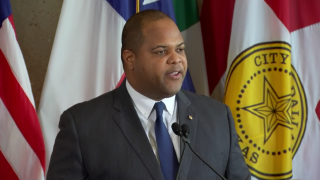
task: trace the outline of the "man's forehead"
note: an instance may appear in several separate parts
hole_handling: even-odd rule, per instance
[[[177,46],[184,42],[181,34],[178,28],[174,22],[170,19],[166,18],[161,20],[155,21],[145,25],[142,32],[143,32],[144,42],[147,43],[152,46]]]

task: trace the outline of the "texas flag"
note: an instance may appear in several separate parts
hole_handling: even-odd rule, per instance
[[[201,14],[201,22],[207,67],[208,71],[209,91],[212,96],[224,101],[231,109],[238,134],[238,141],[250,171],[254,179],[320,179],[320,152],[320,77],[319,73],[320,63],[320,1],[312,0],[226,0],[222,1],[203,1],[203,8]]]
[[[188,73],[183,84],[183,88],[192,91],[196,91],[201,94],[208,94],[206,79],[206,73],[200,26],[196,1],[192,0],[183,1],[179,0],[98,0],[91,1],[84,0],[65,0],[63,4],[52,50],[44,85],[38,113],[42,123],[46,148],[46,156],[47,162],[49,162],[58,128],[59,118],[64,110],[77,103],[91,99],[116,88],[117,84],[122,81],[123,71],[121,60],[121,35],[124,24],[134,13],[147,9],[154,9],[161,10],[175,20],[185,39],[187,55],[190,66]],[[194,74],[192,79],[196,84],[198,88],[194,89],[190,74]]]

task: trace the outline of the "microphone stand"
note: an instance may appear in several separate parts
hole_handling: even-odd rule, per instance
[[[183,139],[183,151],[182,151],[180,164],[182,164],[183,160],[183,156],[185,151],[186,143]],[[180,173],[181,165],[179,165],[179,168],[176,176],[176,180],[178,180],[179,175]]]
[[[221,178],[224,180],[228,180],[225,178],[218,172],[210,165],[196,152],[194,151],[189,142],[185,142],[187,143],[189,147],[196,156],[203,162],[212,170]]]
[[[191,146],[190,143],[190,139],[189,141],[188,135],[190,132],[189,128],[187,124],[183,124],[181,127],[178,123],[173,123],[172,126],[173,132],[177,135],[181,137],[184,143],[183,150],[181,155],[181,159],[178,170],[176,177],[176,180],[178,180],[179,174],[180,174],[181,164],[183,160],[183,157],[185,150],[186,145],[185,144],[187,143],[192,152],[203,162],[212,170],[221,178],[224,180],[228,180],[225,178],[219,173],[210,165],[196,152],[194,150]]]
[[[185,139],[183,138],[188,139],[184,142],[187,143],[189,147],[196,156],[203,162],[212,170],[221,178],[224,180],[228,180],[219,173],[210,165],[196,152],[194,150],[191,146],[190,143],[188,136],[188,135],[190,132],[189,126],[187,124],[183,124],[181,127],[182,131],[182,138]]]

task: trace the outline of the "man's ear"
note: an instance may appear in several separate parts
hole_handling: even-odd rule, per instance
[[[126,50],[128,49],[124,50],[122,54],[122,58],[124,65],[124,67],[126,67],[131,70],[135,69],[134,68],[134,64],[135,60],[136,57],[134,52],[130,50]]]

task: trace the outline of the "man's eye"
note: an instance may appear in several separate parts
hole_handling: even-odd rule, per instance
[[[157,51],[156,53],[160,55],[164,54],[166,52],[163,50],[161,51]]]
[[[177,52],[183,52],[184,50],[184,48],[179,48],[178,47]]]

